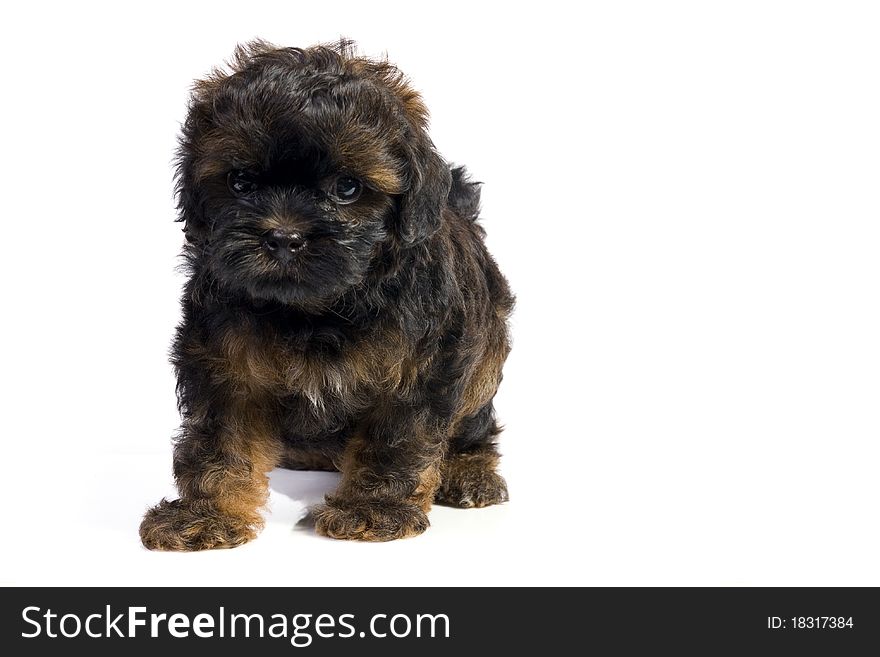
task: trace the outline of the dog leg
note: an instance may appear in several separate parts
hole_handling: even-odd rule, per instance
[[[426,513],[430,508],[439,484],[443,445],[442,431],[432,431],[416,422],[389,425],[386,421],[382,427],[374,427],[352,438],[347,447],[341,468],[343,477],[335,493],[326,497],[326,504],[314,510],[316,530],[319,534],[338,539],[356,539],[368,541],[385,541],[419,535],[430,526]]]
[[[493,439],[501,432],[495,420],[493,407],[491,402],[474,415],[461,421],[440,468],[441,482],[436,494],[435,501],[441,504],[463,508],[482,507],[502,503],[509,499],[506,481],[495,471],[500,457]]]
[[[182,434],[175,447],[174,472],[181,498],[173,501],[164,500],[148,511],[140,527],[141,540],[148,549],[184,551],[235,547],[252,539],[264,523],[259,511],[268,498],[268,473],[279,462],[281,449],[275,428],[269,420],[270,415],[259,409],[258,405],[240,401],[227,405],[220,419],[198,423],[190,421],[184,424]]]

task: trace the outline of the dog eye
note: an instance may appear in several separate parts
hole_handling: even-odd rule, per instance
[[[330,195],[333,200],[340,204],[349,204],[354,202],[360,197],[362,190],[362,185],[360,181],[355,178],[348,176],[341,176],[332,183],[331,188]]]
[[[254,175],[248,172],[239,170],[233,170],[228,175],[227,182],[230,190],[236,197],[244,197],[253,194],[258,188],[258,184]]]

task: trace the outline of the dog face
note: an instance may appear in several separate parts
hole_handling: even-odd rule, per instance
[[[178,164],[178,201],[189,244],[188,255],[229,289],[257,300],[321,308],[362,282],[388,248],[407,249],[429,237],[437,229],[450,184],[449,168],[436,153],[426,133],[426,112],[419,97],[392,65],[356,57],[349,43],[306,49],[278,49],[259,41],[236,51],[231,72],[218,72],[196,84],[181,140]]]

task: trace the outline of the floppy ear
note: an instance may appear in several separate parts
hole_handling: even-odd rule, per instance
[[[422,134],[415,144],[408,144],[406,148],[409,167],[410,186],[400,200],[398,223],[399,236],[405,245],[415,245],[430,237],[440,226],[442,210],[445,208],[452,181],[449,166],[439,155],[426,135]]]
[[[203,197],[199,189],[197,170],[198,144],[204,133],[209,122],[209,113],[207,104],[194,95],[191,99],[187,116],[178,139],[179,143],[176,155],[175,188],[178,212],[178,221],[184,224],[183,231],[187,241],[192,244],[201,244],[205,242],[211,229],[207,220]]]

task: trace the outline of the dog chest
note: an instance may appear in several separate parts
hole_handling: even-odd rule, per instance
[[[417,376],[417,366],[401,340],[395,338],[393,332],[381,332],[356,340],[337,340],[333,345],[318,340],[295,342],[274,331],[244,330],[237,328],[225,332],[212,346],[211,365],[217,379],[243,392],[284,398],[293,396],[302,398],[316,409],[323,409],[335,402],[351,405],[358,399],[384,391],[404,390],[413,385]]]

